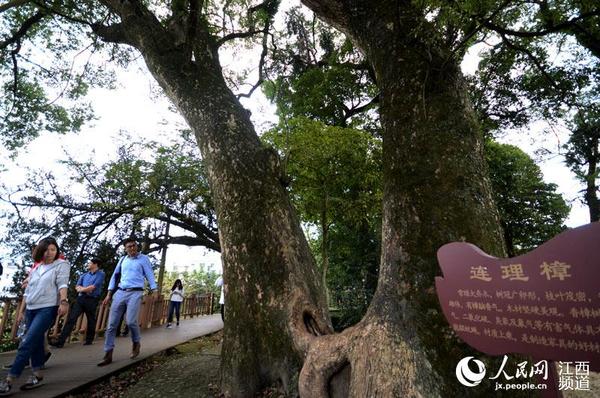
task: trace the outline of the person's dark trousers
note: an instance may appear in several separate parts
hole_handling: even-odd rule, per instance
[[[223,323],[224,321],[224,314],[225,310],[224,308],[224,304],[220,304],[221,316]]]
[[[57,343],[62,346],[71,333],[74,326],[78,318],[82,312],[85,313],[87,320],[86,337],[85,342],[90,343],[94,340],[96,324],[96,311],[98,304],[98,298],[87,296],[78,296],[76,301],[72,308],[67,321],[59,337]]]
[[[176,317],[178,325],[180,321],[180,312],[181,302],[171,301],[170,300],[168,315],[168,323],[172,323],[173,319],[173,313],[175,312]]]

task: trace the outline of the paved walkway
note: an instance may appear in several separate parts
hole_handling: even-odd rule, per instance
[[[131,340],[129,336],[117,338],[113,358],[113,363],[105,367],[98,367],[97,363],[101,361],[103,356],[103,339],[97,339],[92,346],[84,346],[79,343],[66,344],[62,349],[52,348],[52,356],[47,363],[47,369],[43,371],[45,385],[33,390],[25,392],[20,391],[19,387],[31,373],[30,369],[25,369],[21,377],[13,387],[14,396],[47,398],[59,396],[68,392],[144,359],[164,350],[195,338],[215,332],[223,328],[223,324],[219,314],[207,316],[203,316],[182,320],[180,326],[167,329],[163,326],[142,331],[141,349],[140,356],[134,360],[130,360]],[[0,364],[4,365],[12,362],[15,352],[0,353]],[[5,369],[2,378],[7,373]]]

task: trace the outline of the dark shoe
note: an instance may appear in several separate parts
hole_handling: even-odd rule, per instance
[[[63,348],[65,344],[58,341],[49,341],[48,344],[49,345],[56,348]]]
[[[87,342],[87,341],[82,344],[88,346],[86,345],[90,345],[94,344],[91,342]]]
[[[43,382],[43,377],[41,376],[37,376],[33,375],[31,376],[30,376],[27,382],[20,387],[20,389],[24,391],[33,389],[41,386],[42,380]]]
[[[45,355],[44,364],[48,361],[52,354],[51,352],[46,352]]]
[[[134,342],[132,346],[132,349],[130,357],[132,359],[136,358],[139,355],[140,351],[140,343],[138,342]]]
[[[4,380],[0,381],[0,396],[6,396],[11,395],[11,390],[12,386],[7,380]]]
[[[103,362],[98,363],[97,366],[105,366],[111,363],[112,363],[112,358],[113,350],[111,350],[105,352],[105,355],[102,361]]]

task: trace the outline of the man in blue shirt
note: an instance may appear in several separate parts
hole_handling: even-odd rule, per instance
[[[109,316],[109,323],[105,335],[104,351],[105,356],[98,366],[104,366],[112,363],[112,355],[115,344],[115,338],[121,318],[124,312],[127,325],[131,333],[132,347],[130,358],[134,359],[139,355],[141,338],[138,321],[145,281],[147,280],[152,291],[156,292],[157,287],[149,258],[145,255],[138,252],[137,241],[133,238],[129,238],[124,241],[124,245],[127,255],[121,258],[110,280],[107,295],[102,304],[106,305],[112,300]]]
[[[105,276],[104,272],[99,269],[101,262],[98,258],[92,258],[87,265],[88,271],[80,276],[76,285],[76,290],[78,293],[77,299],[70,313],[67,321],[63,328],[61,333],[56,341],[48,343],[56,348],[62,348],[67,338],[69,337],[78,317],[84,312],[87,318],[86,337],[84,345],[91,345],[95,337],[96,323],[96,311],[100,295],[103,287]]]

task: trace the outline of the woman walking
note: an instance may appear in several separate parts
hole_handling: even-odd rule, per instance
[[[63,315],[68,311],[67,291],[69,279],[70,265],[67,261],[60,258],[61,254],[59,246],[55,239],[49,237],[41,240],[34,251],[34,261],[41,263],[31,273],[25,292],[26,309],[25,316],[27,330],[18,348],[17,353],[6,379],[0,382],[0,396],[10,395],[13,382],[20,376],[25,366],[31,361],[32,375],[20,389],[26,390],[38,387],[43,379],[40,371],[45,363],[44,337],[58,315]]]
[[[177,279],[174,284],[171,290],[170,301],[169,305],[168,318],[167,328],[171,328],[173,320],[173,312],[175,311],[177,323],[176,323],[179,327],[180,319],[180,308],[183,301],[184,292],[182,283],[180,279]]]

